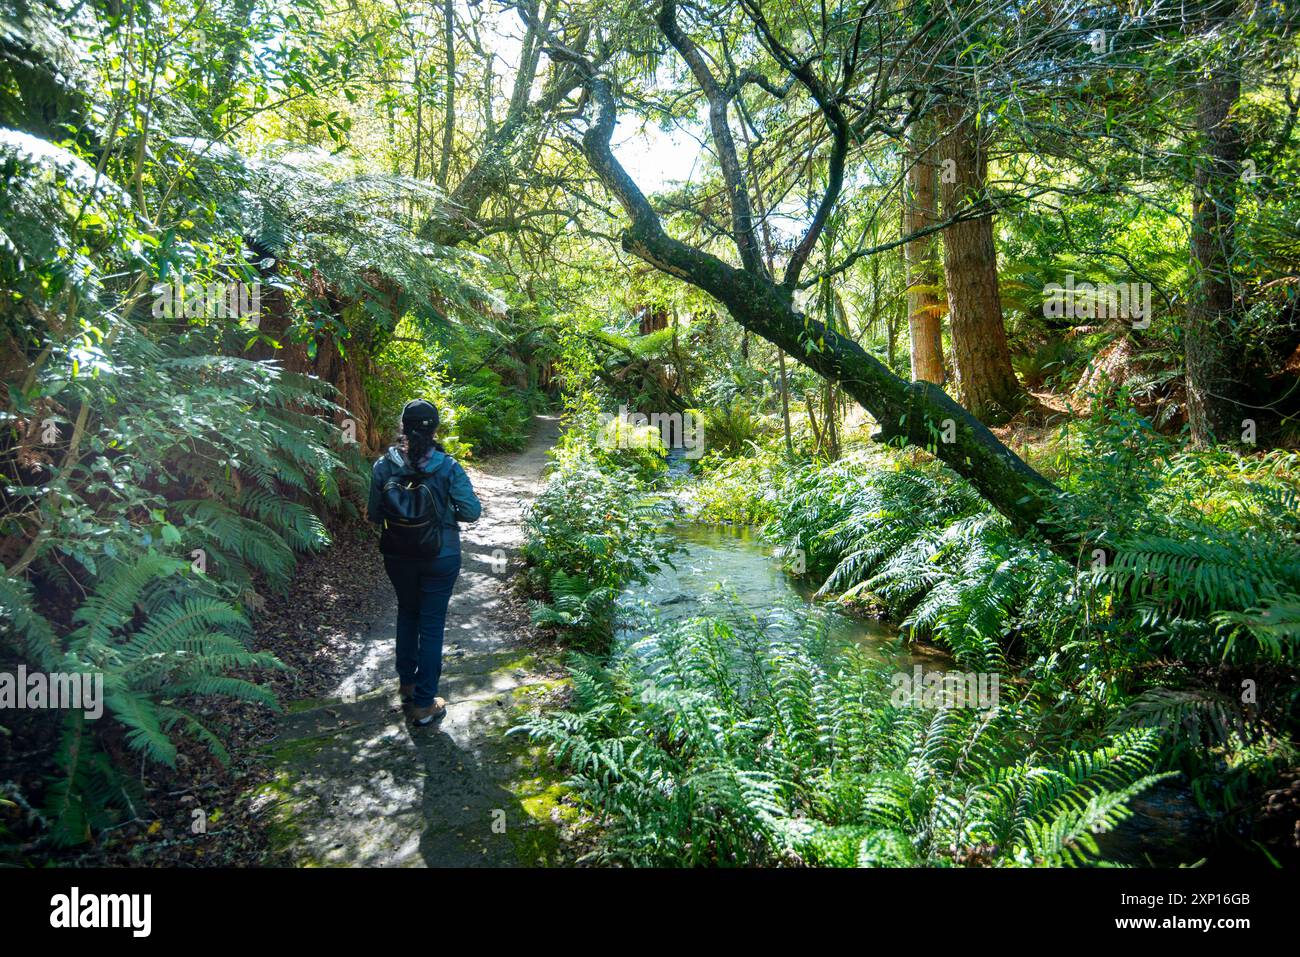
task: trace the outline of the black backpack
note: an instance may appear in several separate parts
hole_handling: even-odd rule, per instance
[[[396,473],[383,484],[381,504],[382,528],[379,549],[384,555],[423,560],[436,558],[441,550],[443,529],[454,523],[450,502],[450,469],[452,461],[449,457],[432,474],[407,468]]]

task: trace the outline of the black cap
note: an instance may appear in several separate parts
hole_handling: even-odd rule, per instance
[[[436,430],[439,423],[439,415],[435,405],[423,399],[415,399],[408,402],[404,407],[401,418],[403,431],[408,433],[412,431],[429,432]]]

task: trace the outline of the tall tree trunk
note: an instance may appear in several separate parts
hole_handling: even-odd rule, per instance
[[[690,407],[694,407],[696,403],[689,371],[689,357],[681,347],[679,334],[680,314],[675,306],[672,310],[672,342],[671,346],[675,365],[678,371],[679,389],[681,394]]]
[[[1234,65],[1217,64],[1207,68],[1195,91],[1197,130],[1203,145],[1194,183],[1190,249],[1193,272],[1185,325],[1185,350],[1188,417],[1193,441],[1202,446],[1236,431],[1241,423],[1234,421],[1237,409],[1233,401],[1235,370],[1230,348],[1234,295],[1232,268],[1235,252],[1236,185],[1242,149],[1241,133],[1231,114],[1240,96],[1240,74]]]
[[[839,459],[839,444],[837,424],[838,406],[834,381],[826,380],[822,391],[823,411],[823,433],[825,452],[831,461]],[[826,279],[822,284],[824,325],[829,329],[838,332],[840,328],[838,306],[832,281]],[[844,325],[846,332],[850,332],[847,321]]]
[[[444,93],[445,99],[444,125],[440,159],[436,181],[439,186],[446,186],[454,141],[455,123],[455,90],[456,78],[455,33],[455,0],[444,0],[444,54],[446,77]]]
[[[747,118],[742,114],[739,118],[739,128],[745,144],[748,169],[754,194],[754,209],[761,227],[763,246],[762,264],[766,267],[768,277],[774,273],[774,247],[766,211],[761,183],[753,162],[753,149],[749,135]],[[779,382],[784,440],[787,455],[793,456],[793,448],[791,422],[789,407],[789,387],[784,350],[778,347]],[[744,329],[742,336],[742,358],[747,365],[750,353],[749,344],[749,329]]]
[[[824,430],[826,453],[830,461],[838,460],[840,456],[840,446],[837,421],[839,409],[839,403],[835,383],[826,380],[824,387]]]
[[[900,330],[895,308],[891,305],[887,309],[882,306],[880,256],[872,256],[871,261],[871,277],[872,299],[871,314],[867,328],[875,330],[883,320],[887,341],[887,365],[891,370],[895,367],[897,344]]]
[[[981,421],[993,423],[1007,420],[1029,401],[1011,366],[1001,307],[991,209],[988,215],[956,223],[944,230],[944,267],[954,359],[961,403]],[[985,202],[987,155],[973,116],[956,107],[946,110],[940,174],[943,215],[947,219],[961,210]]]
[[[232,119],[224,109],[234,89],[240,58],[250,44],[244,33],[257,0],[235,0],[227,17],[221,22],[219,40],[223,46],[217,65],[216,74],[212,83],[208,109],[199,119],[210,131],[221,133],[232,124]]]
[[[417,180],[421,177],[422,169],[423,135],[423,84],[421,75],[423,68],[423,60],[417,60],[414,76],[413,91],[416,107],[416,121],[413,154],[413,162],[412,177]]]
[[[942,385],[947,380],[943,361],[941,315],[944,307],[937,292],[940,278],[937,245],[934,233],[904,244],[911,359],[911,378],[915,381],[927,381]],[[917,122],[908,129],[907,186],[903,209],[902,228],[905,236],[933,225],[937,220],[937,165],[931,124]]]

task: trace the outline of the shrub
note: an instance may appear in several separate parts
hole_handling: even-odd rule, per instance
[[[701,481],[693,486],[690,505],[693,519],[708,524],[730,524],[762,527],[774,520],[779,509],[779,492],[787,466],[780,454],[764,451],[751,456],[726,459],[710,453],[702,459],[705,473]]]
[[[84,410],[46,451],[59,465],[42,481],[9,489],[41,529],[0,580],[0,604],[6,624],[0,640],[41,670],[101,675],[109,721],[86,723],[77,711],[65,722],[58,759],[62,775],[48,788],[45,804],[53,840],[64,844],[84,841],[132,802],[132,784],[100,748],[115,726],[125,731],[125,747],[166,766],[174,764],[179,737],[195,738],[224,760],[222,745],[185,702],[188,697],[221,696],[273,705],[269,693],[236,673],[279,666],[272,656],[247,651],[248,626],[241,605],[258,605],[257,587],[285,588],[300,553],[322,549],[330,539],[315,510],[343,507],[343,490],[358,487],[360,458],[340,442],[338,430],[318,413],[340,413],[327,386],[267,364],[218,354],[208,333],[198,329],[155,341],[127,324],[115,326],[96,351],[93,368],[76,375],[83,340],[53,350],[28,391],[10,393],[19,408],[35,409],[54,398]],[[21,445],[9,450],[14,474],[22,474]],[[32,570],[40,601],[19,574]],[[13,417],[11,434],[25,435],[22,417]],[[6,517],[6,532],[19,529],[14,511]]]
[[[450,359],[444,347],[420,335],[419,326],[408,316],[397,325],[394,335],[375,359],[374,370],[367,378],[366,386],[373,410],[385,435],[396,437],[402,406],[413,397],[426,397],[438,407],[441,418],[438,437],[450,454],[459,458],[521,449],[527,442],[534,408],[540,404],[540,395],[505,386],[497,373],[489,368],[480,368],[462,382],[453,378]]]
[[[593,427],[595,433],[590,440],[592,457],[601,468],[612,473],[621,472],[630,473],[638,483],[654,483],[663,477],[667,470],[666,452],[660,429],[647,425],[634,425],[616,416],[601,424]]]
[[[622,469],[608,470],[586,446],[573,444],[557,449],[554,469],[545,487],[531,507],[527,516],[524,555],[529,566],[527,580],[529,589],[540,598],[534,604],[534,621],[559,631],[568,644],[590,650],[603,650],[611,638],[616,597],[627,584],[644,580],[669,558],[674,546],[659,530],[667,506],[643,492],[633,474]]]

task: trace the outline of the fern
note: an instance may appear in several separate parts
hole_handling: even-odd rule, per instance
[[[805,549],[809,566],[825,570],[819,593],[849,600],[868,594],[884,601],[917,636],[931,636],[953,651],[961,662],[987,671],[1004,669],[1004,647],[1026,608],[1062,603],[1073,588],[1072,571],[1040,545],[1015,537],[1002,519],[991,513],[970,486],[938,468],[866,471],[851,461],[796,475],[777,499],[788,500],[768,529],[784,553]]]
[[[533,602],[532,619],[535,624],[543,627],[568,630],[579,633],[598,634],[609,627],[614,613],[614,603],[618,593],[615,588],[590,583],[585,578],[557,570],[550,583],[552,598],[549,603]]]
[[[4,627],[7,641],[19,648],[27,659],[46,671],[57,671],[63,656],[61,645],[48,621],[32,608],[30,589],[25,581],[19,581],[4,575],[0,575],[0,623]]]
[[[1152,773],[1159,758],[1159,733],[1134,728],[1091,750],[1066,749],[1054,756],[1031,751],[1026,741],[1040,716],[1029,698],[986,713],[963,709],[894,708],[888,704],[888,666],[856,655],[826,657],[826,646],[816,633],[784,641],[711,618],[674,625],[624,650],[606,667],[589,658],[574,662],[573,710],[536,715],[518,729],[545,743],[552,758],[569,772],[569,786],[604,824],[597,860],[635,865],[764,864],[797,859],[830,866],[1062,865],[1094,862],[1099,852],[1095,834],[1111,829],[1128,815],[1128,801],[1163,777]]]
[[[94,674],[103,682],[103,700],[108,717],[126,729],[125,743],[148,759],[171,767],[176,762],[178,734],[196,738],[223,761],[227,755],[214,734],[187,710],[173,703],[187,696],[223,696],[275,707],[274,698],[266,689],[230,672],[283,667],[271,654],[250,652],[240,638],[248,629],[246,618],[235,607],[207,592],[202,581],[188,574],[188,564],[159,555],[143,555],[132,561],[111,563],[73,617],[74,627],[62,641],[61,670]],[[121,804],[130,791],[101,750],[79,711],[69,716],[56,760],[65,774],[50,785],[45,803],[55,843],[78,843],[112,817],[111,806]],[[43,623],[34,627],[38,635],[51,633]],[[15,586],[5,583],[10,595]]]

